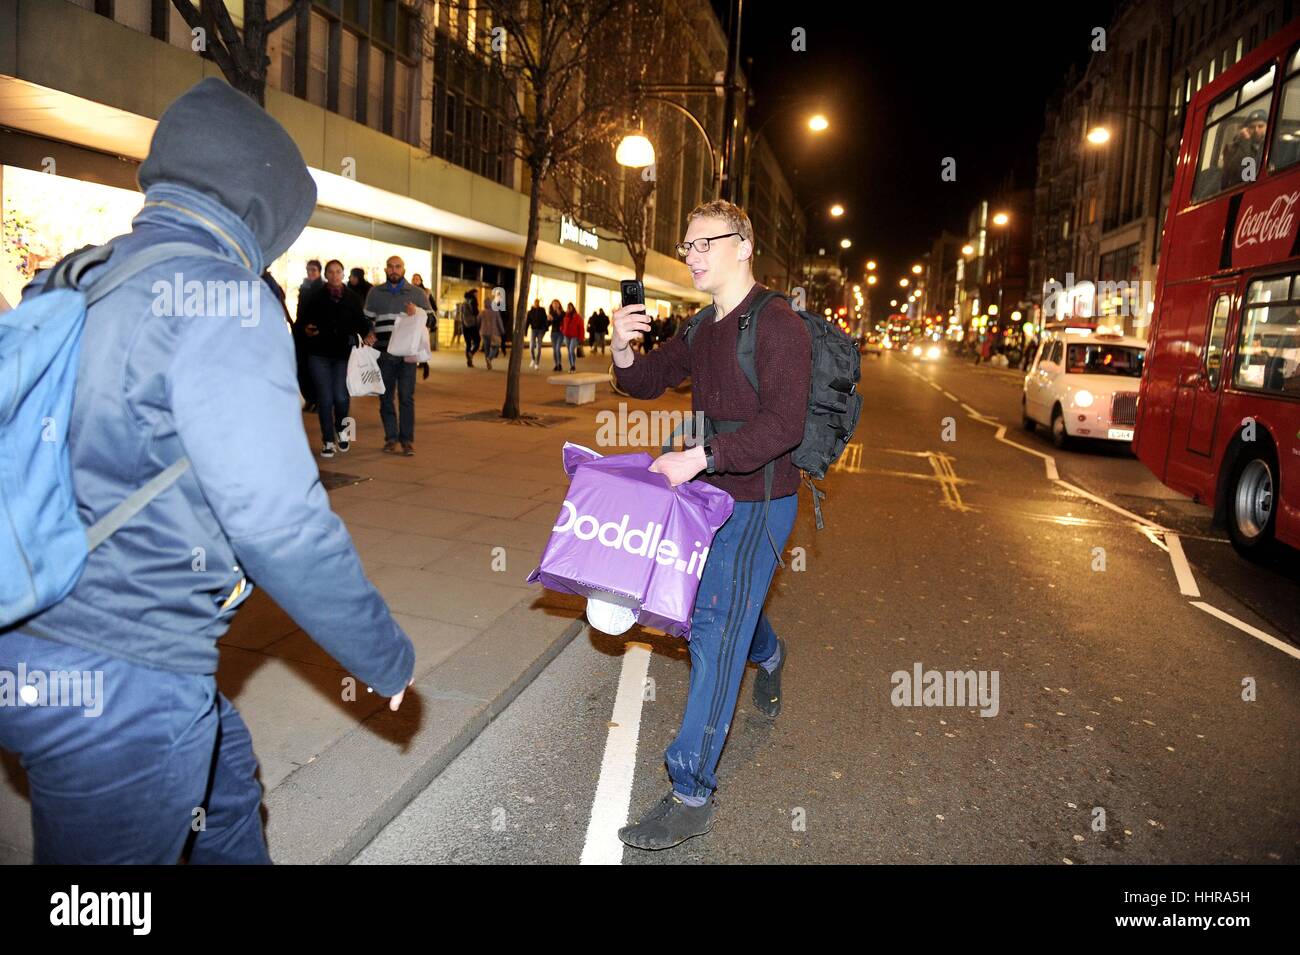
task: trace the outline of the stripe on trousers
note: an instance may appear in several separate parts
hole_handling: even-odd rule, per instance
[[[700,755],[700,768],[706,764],[716,741],[725,738],[725,733],[719,732],[719,723],[729,694],[730,664],[740,643],[737,629],[744,616],[744,595],[748,593],[757,546],[765,535],[759,532],[765,530],[766,525],[762,518],[762,511],[755,506],[751,518],[752,534],[746,528],[746,542],[742,542],[741,548],[743,572],[732,577],[731,605],[718,656],[717,678],[705,728],[714,727],[714,731],[705,742]],[[732,700],[731,705],[734,710],[736,701]],[[739,604],[739,618],[735,618]]]

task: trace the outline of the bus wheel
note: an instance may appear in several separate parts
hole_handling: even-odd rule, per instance
[[[1276,502],[1279,490],[1277,479],[1278,470],[1275,458],[1267,449],[1244,454],[1235,465],[1228,492],[1227,522],[1231,541],[1235,549],[1244,556],[1254,559],[1265,556],[1272,549],[1276,520]]]
[[[1064,415],[1061,409],[1058,405],[1053,410],[1051,428],[1053,444],[1058,449],[1067,449],[1071,444],[1071,438],[1066,429]]]
[[[1037,423],[1033,418],[1028,415],[1026,399],[1022,396],[1022,427],[1027,431],[1031,433],[1035,432],[1037,428]]]

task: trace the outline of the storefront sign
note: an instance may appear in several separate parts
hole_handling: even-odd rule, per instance
[[[598,238],[596,232],[583,229],[569,216],[562,215],[560,225],[560,243],[568,242],[595,250],[598,248]]]

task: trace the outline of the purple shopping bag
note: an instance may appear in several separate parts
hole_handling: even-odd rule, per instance
[[[589,449],[566,442],[563,449],[564,467],[572,482],[539,565],[527,579],[550,589],[628,608],[639,623],[688,639],[694,602],[713,536],[731,515],[734,501],[729,494],[703,482],[688,482],[673,488],[665,476],[648,470],[653,459],[645,452],[604,457]]]

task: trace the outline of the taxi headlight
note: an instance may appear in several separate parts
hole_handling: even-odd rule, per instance
[[[1091,392],[1081,389],[1075,393],[1073,400],[1076,406],[1082,408],[1087,408],[1093,405],[1094,401],[1094,397]]]
[[[941,353],[940,349],[936,346],[930,346],[926,354],[928,358],[932,360],[940,358]]]

